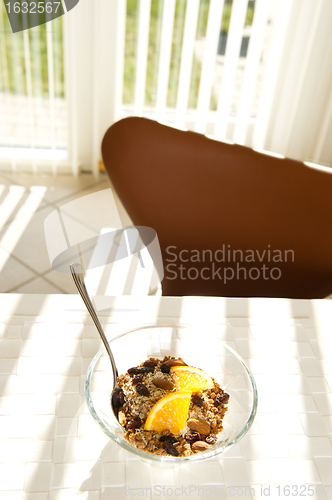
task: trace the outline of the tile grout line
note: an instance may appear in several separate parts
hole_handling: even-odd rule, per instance
[[[51,267],[42,273],[39,273],[32,268],[31,266],[9,252],[3,249],[13,259],[25,268],[32,272],[34,276],[30,278],[14,288],[10,288],[6,293],[15,293],[15,290],[20,287],[30,283],[36,279],[41,278],[49,284],[55,288],[59,290],[60,293],[66,294],[68,293],[59,286],[51,282],[45,275],[53,269]],[[41,198],[42,205],[37,208],[34,213],[40,212],[42,210],[48,207],[53,207],[51,208],[57,209],[59,203],[64,202],[69,198],[73,196],[81,194],[88,190],[93,189],[109,181],[108,177],[105,178],[77,190],[52,202],[48,201],[43,198]],[[8,178],[0,172],[0,179],[3,178],[7,181],[14,185],[20,186],[24,188],[28,193],[31,186],[28,187],[21,184]],[[4,226],[4,228],[9,226],[15,220],[15,216],[9,219]]]
[[[34,212],[35,214],[46,208],[51,207],[56,209],[58,203],[61,203],[72,196],[82,193],[85,190],[90,189],[96,187],[105,181],[101,181],[91,185],[74,192],[53,202],[48,201],[43,198],[40,198],[40,203]],[[5,223],[0,230],[2,231],[6,226],[8,227],[15,219],[18,211],[19,211],[21,202],[15,209],[14,212]],[[30,187],[23,186],[19,184],[14,185],[24,188],[26,190],[25,195],[29,193]],[[39,199],[39,195],[34,195],[37,196]]]
[[[49,205],[53,206],[58,203],[64,201],[68,198],[76,194],[78,194],[85,190],[93,188],[105,182],[110,182],[108,177],[106,176],[105,175],[105,179],[101,179],[91,184],[84,187],[78,189],[77,191],[73,191],[73,193],[63,196],[53,201],[48,201],[43,198],[42,197],[42,201],[47,205]],[[22,187],[28,191],[33,184],[32,182],[30,186],[26,186],[18,182],[4,176],[0,170],[0,181],[2,176],[8,183],[9,181],[11,185],[13,185]],[[40,207],[36,210],[38,210],[43,207]],[[71,178],[71,175],[67,177]],[[85,175],[87,174],[83,174],[83,176]]]
[[[99,185],[104,183],[106,179],[105,180],[99,181],[95,183],[80,189],[77,191],[76,191],[69,195],[67,195],[52,202],[45,201],[46,204],[55,207],[53,208],[57,208],[57,204],[61,202],[61,203],[66,201],[66,199],[67,199],[74,195],[79,194],[85,191],[96,187]]]
[[[53,286],[57,288],[61,291],[61,293],[65,294],[69,294],[69,293],[65,291],[58,285],[56,285],[52,282],[44,275],[43,274],[42,279],[43,279]]]
[[[7,290],[8,291],[3,293],[17,293],[14,291],[21,287],[27,285],[32,282],[36,279],[40,278],[45,280],[47,283],[55,288],[56,288],[63,294],[68,294],[68,293],[64,291],[57,285],[56,285],[43,275],[39,274],[36,273],[33,277],[29,279],[17,286],[11,289]]]

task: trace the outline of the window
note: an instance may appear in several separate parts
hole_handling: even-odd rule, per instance
[[[10,34],[3,6],[1,19],[0,102],[4,111],[1,115],[1,155],[6,147],[34,156],[29,165],[34,169],[47,168],[53,172],[69,166],[75,175],[80,167],[98,173],[101,140],[107,128],[114,122],[128,115],[139,115],[226,140],[302,160],[332,166],[332,143],[328,139],[332,133],[332,34],[328,21],[332,16],[332,2],[328,0],[311,1],[283,0],[165,0],[81,0],[74,9],[52,23],[15,35]],[[49,154],[47,162],[37,159],[40,152]],[[10,161],[14,169],[20,163],[15,155]]]
[[[42,169],[55,169],[58,162],[67,158],[68,140],[68,111],[65,96],[63,34],[63,24],[61,16],[52,22],[13,35],[3,3],[1,3],[0,24],[0,106],[2,111],[0,115],[0,155],[2,166],[17,168],[31,168],[35,171]]]

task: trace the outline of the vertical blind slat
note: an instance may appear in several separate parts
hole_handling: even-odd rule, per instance
[[[268,11],[270,0],[257,0],[255,7],[254,16],[246,61],[245,72],[243,82],[234,135],[234,141],[243,145],[246,143],[246,139],[251,106],[256,83],[263,46],[265,30],[268,18]]]
[[[77,106],[77,101],[75,89],[76,89],[76,76],[73,64],[75,60],[75,32],[70,25],[73,21],[73,19],[66,15],[63,21],[64,53],[65,92],[67,101],[68,111],[68,119],[69,145],[68,152],[70,160],[72,173],[77,178],[79,171],[78,147],[77,116],[76,112]]]
[[[7,60],[6,47],[6,41],[4,25],[3,20],[2,11],[0,8],[0,33],[1,33],[0,37],[1,43],[0,42],[1,60],[1,72],[4,84],[5,94],[4,102],[7,106],[7,113],[10,107],[9,91],[10,93],[9,76],[9,68]],[[14,173],[17,169],[16,163],[13,157],[11,160],[11,167]]]
[[[150,15],[151,5],[151,0],[139,0],[139,16],[137,48],[136,73],[135,103],[136,111],[139,115],[143,114],[143,110],[145,101],[146,76],[147,68],[148,48],[149,40]]]
[[[11,63],[13,75],[14,92],[15,94],[24,95],[25,93],[25,89],[23,83],[23,79],[19,72],[22,67],[20,58],[21,50],[20,45],[22,33],[18,33],[19,36],[12,36],[12,49],[11,56]]]
[[[28,106],[29,128],[29,141],[31,149],[35,149],[35,136],[34,115],[34,111],[32,91],[32,80],[30,58],[30,51],[29,34],[28,30],[23,30],[24,54],[25,71],[26,81],[26,88],[28,100]],[[36,162],[32,156],[31,162],[31,166],[34,173],[36,173],[37,169]]]
[[[291,13],[293,8],[294,0],[281,0],[277,3],[278,8],[274,30],[273,38],[265,72],[260,98],[253,136],[253,147],[259,149],[266,149],[266,140],[268,133],[268,124],[272,109],[277,82],[285,46],[286,37],[288,29]]]
[[[188,103],[190,88],[191,77],[194,49],[194,45],[196,33],[199,9],[199,0],[192,0],[189,2],[187,1],[183,39],[181,55],[181,62],[177,95],[176,114],[176,124],[182,128],[185,124],[185,117]]]
[[[225,57],[225,62],[223,70],[221,86],[219,91],[217,113],[217,122],[215,128],[215,134],[217,138],[225,138],[227,130],[228,122],[231,106],[231,101],[234,85],[235,76],[240,50],[248,0],[234,0],[232,8],[230,24],[228,34]]]
[[[24,95],[25,93],[22,83],[23,82],[23,78],[19,76],[19,70],[21,67],[21,63],[19,55],[20,53],[20,47],[21,33],[18,33],[16,36],[12,37],[12,45],[11,60],[11,64],[13,83],[13,88],[15,97],[20,95]],[[13,171],[17,171],[17,162],[15,158],[12,158],[11,165]],[[13,111],[15,118],[17,115],[16,102]],[[16,147],[16,138],[13,138],[13,142],[12,146]]]
[[[294,128],[296,118],[298,111],[304,85],[308,76],[308,72],[313,46],[316,38],[324,2],[320,0],[315,1],[315,8],[314,17],[312,21],[308,42],[304,48],[302,56],[301,70],[298,76],[297,87],[297,91],[294,97],[292,108],[291,108],[287,122],[288,126],[287,127],[286,138],[284,148],[284,154],[287,156]]]
[[[123,79],[124,67],[125,45],[126,19],[127,0],[117,0],[116,7],[116,41],[117,53],[115,57],[114,71],[115,87],[113,104],[115,121],[120,118],[121,110],[121,106],[123,98]]]
[[[197,109],[196,132],[205,133],[206,129],[206,119],[209,111],[214,69],[218,46],[222,14],[224,5],[224,0],[211,0],[209,10],[206,34],[205,46],[202,66],[200,83],[198,97]]]
[[[6,47],[5,34],[3,20],[2,12],[0,9],[0,33],[1,39],[0,37],[1,42],[0,45],[1,77],[3,79],[5,91],[7,94],[9,91],[9,87],[8,68],[6,51]]]
[[[100,66],[100,54],[98,49],[101,43],[101,36],[99,22],[101,15],[102,2],[98,1],[96,4],[95,10],[92,11],[93,17],[92,23],[93,31],[93,37],[94,45],[93,50],[94,56],[93,61],[92,90],[92,116],[93,124],[92,135],[93,133],[92,142],[92,172],[96,178],[99,174],[99,166],[100,148],[99,141],[100,133],[99,129],[100,119],[100,111],[98,95],[99,80],[100,76],[98,70]]]
[[[167,102],[167,97],[169,76],[171,57],[172,45],[172,41],[174,22],[175,8],[176,0],[164,0],[163,7],[163,12],[161,36],[161,42],[159,60],[158,77],[156,105],[157,114],[160,116],[165,110]]]
[[[327,143],[328,137],[330,126],[332,114],[332,87],[331,89],[324,116],[322,123],[317,136],[317,144],[314,151],[313,158],[315,163],[319,163],[319,162],[322,157],[324,145]]]
[[[53,49],[53,43],[51,27],[50,28],[47,24],[46,29],[46,35],[47,57],[48,80],[49,100],[50,126],[51,128],[51,149],[55,152],[56,147],[55,124],[55,97],[54,74]],[[57,166],[55,158],[53,156],[52,165],[52,172],[55,176],[57,172]]]
[[[33,92],[34,96],[38,95],[37,99],[34,97],[34,113],[36,120],[36,136],[38,133],[38,118],[43,115],[43,83],[42,70],[41,51],[40,34],[41,28],[39,27],[30,30],[30,55],[33,66],[32,76],[33,80]]]

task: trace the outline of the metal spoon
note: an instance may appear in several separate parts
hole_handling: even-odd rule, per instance
[[[115,387],[118,374],[115,361],[110,347],[102,327],[95,310],[85,285],[82,267],[79,263],[74,263],[69,266],[72,277],[76,287],[83,300],[84,303],[99,333],[110,359],[113,375],[113,391]]]

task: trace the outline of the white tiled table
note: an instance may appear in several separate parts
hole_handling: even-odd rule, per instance
[[[66,500],[78,498],[93,500],[180,498],[272,498],[297,497],[317,499],[332,497],[332,301],[298,301],[267,299],[180,298],[138,297],[125,296],[112,299],[112,310],[99,313],[108,337],[142,324],[159,323],[202,323],[202,335],[210,326],[245,359],[256,379],[259,395],[259,405],[257,417],[247,436],[227,453],[213,460],[169,469],[150,467],[109,440],[96,425],[89,413],[84,398],[84,377],[91,359],[101,346],[101,341],[78,295],[28,295],[2,294],[0,301],[0,500]],[[289,497],[286,485],[292,487]]]

